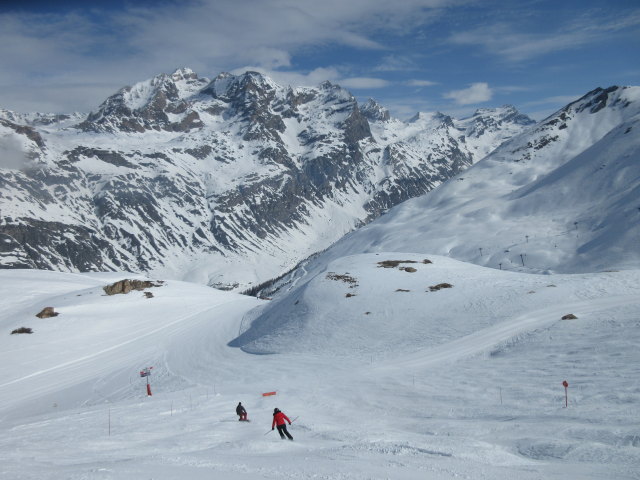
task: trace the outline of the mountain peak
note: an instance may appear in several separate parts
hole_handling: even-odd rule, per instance
[[[495,122],[500,123],[504,122],[513,123],[526,126],[536,123],[535,121],[526,115],[519,112],[515,106],[508,104],[503,105],[503,106],[495,108],[481,108],[476,110],[472,116],[462,120],[480,121],[485,123],[489,120]]]
[[[373,99],[369,98],[365,104],[360,107],[361,112],[368,120],[375,121],[387,121],[390,119],[390,115],[389,111]]]
[[[95,113],[93,112],[76,127],[88,131],[122,131],[142,133],[150,129],[161,129],[173,131],[187,131],[192,128],[200,127],[201,123],[197,113],[192,111],[188,108],[189,98],[199,93],[209,80],[205,78],[201,78],[189,68],[184,67],[176,70],[171,74],[160,73],[154,77],[120,89],[117,93],[106,99]],[[177,122],[175,116],[173,122],[167,114],[182,116]]]
[[[606,107],[621,108],[625,108],[635,99],[634,95],[629,96],[632,98],[626,98],[625,93],[634,90],[630,87],[622,87],[613,85],[605,89],[600,87],[589,92],[575,101],[566,106],[563,110],[568,111],[573,109],[577,112],[581,112],[587,110],[591,113],[596,113]]]
[[[186,67],[182,67],[175,70],[170,76],[172,80],[176,81],[193,79],[197,79],[198,75],[191,69]]]
[[[447,123],[451,122],[451,117],[438,111],[434,112],[418,112],[410,119],[409,119],[408,123],[427,122]]]
[[[514,106],[509,104],[506,104],[500,107],[490,108],[477,108],[472,116],[476,116],[496,114],[517,112],[517,110]]]
[[[473,115],[456,121],[456,125],[459,130],[463,131],[468,138],[479,138],[484,136],[489,133],[501,136],[502,142],[524,127],[528,127],[535,124],[535,121],[526,115],[521,113],[512,105],[507,104],[497,108],[481,108],[476,110]],[[483,151],[482,156],[487,155],[490,151],[479,147]]]
[[[281,87],[269,77],[259,72],[253,71],[247,71],[239,75],[235,75],[228,72],[224,72],[218,75],[202,92],[212,95],[215,98],[230,98],[249,91],[263,92],[276,90]]]
[[[320,82],[319,88],[323,89],[324,90],[329,90],[337,88],[339,88],[339,86],[334,84],[330,81],[328,80],[326,80],[321,83]]]
[[[624,116],[633,115],[624,113],[628,111],[628,107],[633,104],[637,105],[640,98],[640,87],[618,86],[612,86],[605,89],[600,87],[589,92],[551,115],[540,122],[542,127],[546,127],[553,126],[557,124],[564,125],[567,120],[578,114],[585,114],[592,115],[606,109],[611,113],[615,112]]]

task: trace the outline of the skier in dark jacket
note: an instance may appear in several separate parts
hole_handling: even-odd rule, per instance
[[[293,440],[293,438],[286,428],[285,419],[291,426],[291,422],[287,416],[276,407],[273,414],[272,431],[276,425],[281,438],[281,439],[285,439],[285,435],[289,440]]]
[[[239,402],[237,407],[236,408],[236,412],[239,417],[239,421],[247,421],[247,414],[246,409],[242,406],[241,402]]]

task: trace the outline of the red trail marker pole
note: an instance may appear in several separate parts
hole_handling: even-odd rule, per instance
[[[148,396],[152,396],[151,390],[150,388],[149,377],[151,374],[151,369],[153,369],[153,367],[147,367],[140,371],[140,377],[146,378],[146,386],[147,394]]]
[[[567,381],[565,379],[562,383],[565,389],[565,407],[569,406],[568,405],[568,392],[567,390],[569,385]]]

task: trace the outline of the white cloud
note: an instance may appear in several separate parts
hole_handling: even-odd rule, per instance
[[[374,69],[374,71],[386,72],[391,71],[411,71],[419,69],[418,64],[413,55],[402,55],[394,54],[384,56],[379,64]]]
[[[413,80],[409,80],[405,83],[409,86],[420,87],[427,87],[437,85],[437,82],[429,81],[428,80],[412,79]]]
[[[247,71],[255,71],[268,76],[281,85],[300,86],[308,86],[312,87],[318,85],[324,81],[330,81],[340,83],[341,74],[339,73],[338,69],[334,67],[320,68],[315,69],[307,73],[296,72],[292,71],[284,71],[267,69],[259,66],[246,66],[241,68],[233,69],[230,73],[237,75],[241,74]]]
[[[451,99],[455,101],[459,105],[466,105],[485,102],[491,99],[493,94],[492,90],[486,82],[472,83],[469,88],[451,91],[443,95],[444,98]]]
[[[611,35],[632,28],[637,28],[640,23],[640,9],[623,14],[604,15],[600,12],[589,12],[554,31],[544,32],[528,32],[514,24],[499,23],[492,25],[486,25],[478,29],[455,33],[448,39],[452,43],[458,45],[480,46],[490,53],[502,57],[507,60],[517,62],[559,51],[569,50],[601,42],[608,39]]]
[[[426,22],[444,7],[466,0],[407,0],[399,4],[385,0],[328,0],[321,2],[313,0],[193,0],[184,2],[161,2],[151,8],[139,7],[132,1],[119,11],[93,6],[65,13],[63,5],[57,14],[3,13],[0,19],[0,106],[18,110],[34,104],[47,105],[58,111],[94,109],[105,97],[96,98],[92,89],[83,89],[70,96],[58,96],[55,91],[65,91],[70,84],[109,85],[109,93],[114,93],[118,88],[182,66],[190,67],[201,75],[210,76],[245,65],[254,65],[266,70],[291,69],[293,57],[303,55],[306,49],[334,46],[384,51],[386,47],[380,40],[383,32],[404,32],[421,22]],[[384,82],[354,78],[348,81],[353,85],[368,85],[372,88]]]
[[[291,54],[284,50],[275,48],[259,47],[255,49],[256,54],[261,60],[261,64],[266,68],[277,69],[275,68],[289,67],[291,64]]]
[[[24,151],[23,151],[21,143],[16,139],[14,135],[6,135],[1,137],[0,138],[0,168],[14,169],[18,170],[27,167],[27,159]]]

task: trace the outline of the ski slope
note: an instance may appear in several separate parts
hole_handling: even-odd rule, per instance
[[[24,270],[0,272],[0,287],[6,294],[0,309],[0,427],[1,479],[37,479],[219,478],[384,479],[636,478],[640,465],[640,400],[638,343],[640,339],[640,270],[567,275],[540,275],[501,271],[433,255],[381,252],[337,258],[319,273],[276,300],[265,301],[173,280],[151,289],[153,299],[137,291],[124,295],[105,296],[101,286],[125,278],[125,274],[75,274]],[[290,428],[294,442],[283,441],[269,428],[274,407],[297,419]],[[251,423],[238,423],[234,410],[239,400],[247,407]],[[53,306],[61,315],[44,320],[33,316],[45,306]],[[153,365],[150,398],[139,370]],[[32,335],[8,335],[21,325],[34,328]],[[386,269],[377,263],[389,260],[411,261]],[[429,286],[448,281],[453,287],[431,292]],[[564,407],[563,379],[569,382],[568,408]],[[560,320],[568,312],[577,315],[577,320]],[[263,392],[277,391],[276,396],[262,397]]]
[[[51,272],[15,271],[2,273],[9,279],[7,289],[9,298],[20,295],[20,291],[29,290],[35,275],[48,279],[54,290],[50,295],[45,286],[29,296],[28,304],[18,297],[14,303],[17,309],[8,308],[10,315],[5,314],[0,321],[2,325],[13,325],[17,318],[24,318],[27,323],[45,306],[54,306],[60,316],[47,319],[37,319],[36,334],[3,338],[0,359],[5,367],[0,385],[0,412],[21,408],[31,400],[43,401],[59,395],[66,390],[91,389],[96,379],[114,376],[113,382],[117,384],[121,380],[120,371],[127,371],[126,378],[132,365],[157,359],[167,353],[168,344],[182,338],[189,340],[190,331],[200,329],[211,323],[224,322],[229,311],[234,312],[234,303],[255,305],[255,299],[233,295],[225,295],[213,289],[178,283],[178,287],[164,286],[149,289],[155,296],[151,299],[145,298],[142,292],[111,296],[106,295],[101,287],[122,278],[122,274],[70,275]],[[189,292],[188,301],[180,295],[185,289]],[[64,291],[56,283],[59,278],[63,278]],[[173,313],[167,315],[167,307]],[[10,331],[16,327],[5,327]]]
[[[640,302],[636,298],[625,296],[612,298],[600,299],[587,302],[560,303],[528,313],[491,327],[483,329],[463,337],[431,349],[427,355],[421,353],[413,356],[408,356],[397,362],[391,363],[390,368],[422,368],[442,362],[452,361],[475,355],[488,350],[502,342],[506,342],[532,331],[547,328],[558,322],[558,311],[579,311],[581,315],[592,315],[623,306],[635,307]]]

